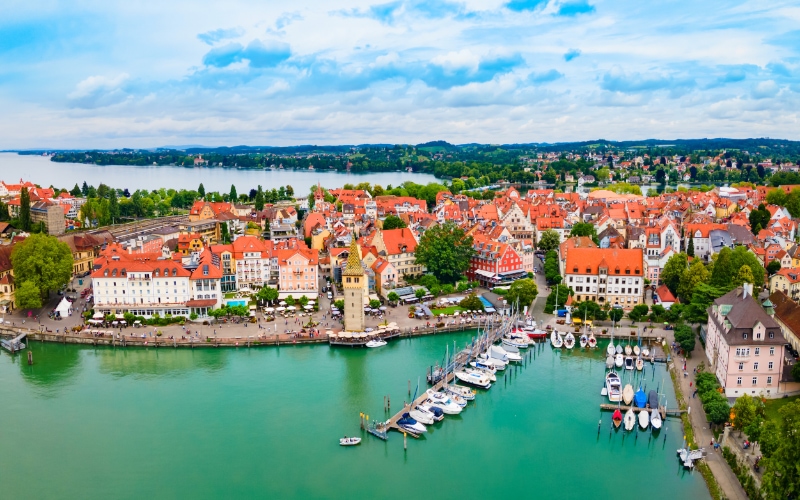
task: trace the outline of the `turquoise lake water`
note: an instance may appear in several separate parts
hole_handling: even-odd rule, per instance
[[[604,371],[603,352],[558,352],[544,346],[526,366],[508,370],[489,391],[482,391],[459,416],[448,416],[404,451],[402,435],[391,432],[386,443],[359,431],[359,411],[373,418],[389,418],[382,410],[383,395],[390,395],[394,412],[406,398],[409,378],[415,383],[454,341],[463,347],[474,331],[395,341],[380,349],[334,349],[324,346],[186,350],[98,348],[53,344],[32,344],[35,365],[28,366],[23,356],[0,355],[0,400],[3,430],[0,440],[0,489],[4,498],[149,498],[404,498],[421,495],[427,498],[608,498],[636,495],[653,499],[710,498],[701,476],[682,470],[674,452],[681,445],[680,420],[668,418],[662,433],[611,431],[610,413],[599,412]],[[664,366],[648,367],[643,379],[649,390],[667,381],[666,393],[672,407],[675,399]],[[363,435],[360,447],[338,447],[338,437]]]

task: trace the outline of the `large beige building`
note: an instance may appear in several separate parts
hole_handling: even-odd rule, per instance
[[[574,299],[578,301],[592,300],[601,305],[608,304],[628,309],[643,302],[645,269],[643,249],[581,248],[571,248],[567,254],[564,283],[574,291]]]

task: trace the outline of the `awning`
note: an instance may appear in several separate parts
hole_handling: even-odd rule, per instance
[[[475,274],[489,278],[493,278],[497,275],[494,273],[492,273],[488,271],[482,270],[477,270],[476,269]]]
[[[204,299],[200,300],[196,299],[194,300],[190,300],[186,302],[186,307],[214,307],[218,302],[214,299]]]
[[[291,291],[289,292],[279,292],[279,300],[284,300],[288,297],[291,296],[296,300],[301,297],[305,297],[309,299],[313,299],[316,300],[318,296],[318,293],[313,291]]]

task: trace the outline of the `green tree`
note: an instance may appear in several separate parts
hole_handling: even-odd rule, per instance
[[[202,198],[205,198],[206,192],[206,191],[203,184],[201,183],[200,183],[197,191],[199,196]]]
[[[472,293],[467,297],[462,300],[459,304],[463,309],[468,310],[484,311],[484,306],[481,300],[477,296],[476,294]]]
[[[256,293],[256,297],[259,301],[271,303],[278,299],[279,293],[277,289],[268,286],[264,286]]]
[[[535,281],[527,278],[512,282],[505,297],[511,307],[517,307],[521,310],[523,310],[525,306],[530,306],[538,294],[538,289]]]
[[[693,292],[698,285],[704,283],[708,283],[710,277],[710,273],[704,264],[699,259],[695,259],[684,273],[678,287],[678,294],[682,302],[685,303],[690,302]]]
[[[672,255],[667,261],[661,274],[661,280],[669,289],[673,294],[677,294],[679,285],[684,274],[688,267],[688,256],[684,253],[678,253]]]
[[[70,190],[70,194],[74,197],[81,197],[83,193],[77,183],[76,183],[74,187]]]
[[[766,270],[767,272],[770,276],[776,273],[781,269],[781,265],[779,261],[775,260],[773,260],[767,265]]]
[[[259,184],[255,198],[254,205],[256,211],[262,211],[265,204],[264,193],[261,186]]]
[[[34,234],[15,246],[11,255],[11,260],[14,273],[15,281],[22,284],[28,283],[36,289],[42,299],[46,298],[48,293],[60,289],[70,281],[72,273],[73,261],[72,253],[68,245],[51,236],[40,234]]]
[[[690,354],[694,350],[695,344],[695,335],[691,327],[687,325],[680,325],[674,329],[674,334],[675,340],[681,347],[685,353]]]
[[[661,304],[655,304],[651,307],[651,311],[648,319],[652,322],[659,322],[663,321],[666,311],[666,310]]]
[[[624,314],[624,310],[620,308],[613,308],[609,311],[608,316],[609,314],[609,319],[613,321],[614,322],[618,322],[623,318]]]
[[[733,281],[734,288],[747,283],[753,284],[756,281],[751,270],[747,265],[742,265]]]
[[[561,309],[566,303],[569,297],[573,293],[571,289],[565,285],[559,284],[551,287],[551,291],[546,300],[544,312],[548,314],[553,314],[557,309]]]
[[[730,407],[726,399],[717,393],[721,397],[715,398],[706,405],[704,405],[704,410],[709,421],[715,424],[719,425],[727,422],[730,412]]]
[[[542,233],[537,245],[538,249],[547,252],[557,249],[560,243],[560,237],[557,231],[552,229],[548,229]]]
[[[340,300],[342,299],[334,301],[334,307],[336,307],[339,311],[343,311],[344,309],[344,300]]]
[[[686,320],[691,323],[706,323],[708,320],[707,310],[713,301],[728,292],[728,288],[723,288],[715,287],[706,283],[699,283],[692,291],[691,301],[684,310],[683,315]]]
[[[28,280],[21,283],[16,289],[14,297],[15,299],[15,304],[18,309],[38,309],[42,307],[42,295],[36,284],[32,281]]]
[[[590,300],[586,301],[578,302],[572,313],[572,318],[591,320],[603,320],[607,317],[607,313],[595,302]]]
[[[637,322],[641,320],[649,311],[649,307],[645,304],[638,304],[632,308],[632,310],[627,314],[632,321]]]
[[[765,472],[762,481],[762,490],[767,500],[797,498],[800,494],[800,441],[800,401],[794,401],[779,410],[780,417],[779,438],[775,440],[779,444],[769,457],[764,459]]]
[[[84,181],[82,185],[81,192],[83,196],[84,197],[88,197],[89,193],[89,187],[86,181]]]
[[[118,222],[120,217],[120,210],[117,195],[116,189],[111,189],[109,193],[108,204],[108,216],[112,224]]]
[[[765,208],[764,204],[760,204],[757,209],[751,211],[748,217],[753,234],[757,235],[760,230],[767,227],[771,218],[771,213]]]
[[[227,222],[223,222],[219,224],[220,232],[220,239],[222,244],[227,244],[231,243],[231,239]]]
[[[235,203],[238,199],[238,196],[237,191],[235,185],[232,184],[230,190],[229,196],[230,200],[231,203]]]
[[[370,300],[369,304],[370,308],[374,309],[378,309],[381,305],[380,301],[378,300],[372,299],[374,300]]]
[[[415,255],[417,263],[426,266],[427,270],[435,276],[442,283],[455,283],[462,277],[464,272],[468,269],[470,260],[474,253],[471,236],[466,236],[463,230],[451,221],[441,225],[434,226],[424,232],[417,246]]]
[[[285,300],[287,306],[294,306],[296,302],[296,301],[292,295],[290,295],[286,297]]]
[[[30,199],[28,189],[27,187],[22,187],[20,195],[20,207],[19,216],[20,228],[24,231],[30,231],[32,227],[32,223],[30,209]]]
[[[792,367],[791,372],[792,377],[795,381],[800,382],[800,363],[795,362]]]
[[[761,452],[764,457],[771,457],[779,447],[781,439],[779,422],[770,419],[765,422],[762,431],[761,429],[760,443],[759,441]]]
[[[383,229],[385,230],[406,228],[407,224],[399,217],[395,215],[388,215],[383,222]]]
[[[716,255],[709,283],[714,286],[721,287],[725,287],[730,286],[734,277],[734,273],[739,271],[735,271],[731,262],[731,249],[725,247]]]
[[[558,254],[553,250],[546,252],[544,267],[545,278],[548,284],[560,284],[563,278],[560,273],[558,258]]]
[[[425,289],[423,288],[419,288],[415,290],[415,296],[416,298],[421,300],[427,293]]]
[[[687,252],[686,252],[689,257],[695,257],[695,253],[693,237],[694,236],[690,237],[689,242],[687,248]]]
[[[570,232],[570,237],[579,236],[590,237],[595,244],[599,244],[596,229],[593,223],[585,222],[580,222],[573,225],[573,226]]]
[[[387,296],[387,300],[392,303],[396,303],[398,302],[400,298],[398,294],[396,292],[392,291],[390,292],[389,292]]]
[[[734,418],[732,423],[734,427],[740,431],[744,431],[749,426],[758,418],[758,404],[760,401],[746,394],[744,394],[737,399],[733,407]]]

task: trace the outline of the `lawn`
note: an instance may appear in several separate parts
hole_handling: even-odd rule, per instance
[[[775,399],[767,399],[765,405],[765,409],[767,418],[771,420],[778,421],[780,417],[779,410],[786,405],[798,400],[799,396],[793,396],[791,397]]]
[[[436,317],[440,314],[451,315],[456,311],[460,312],[466,310],[458,306],[445,307],[447,308],[436,309],[432,308],[431,311]]]

